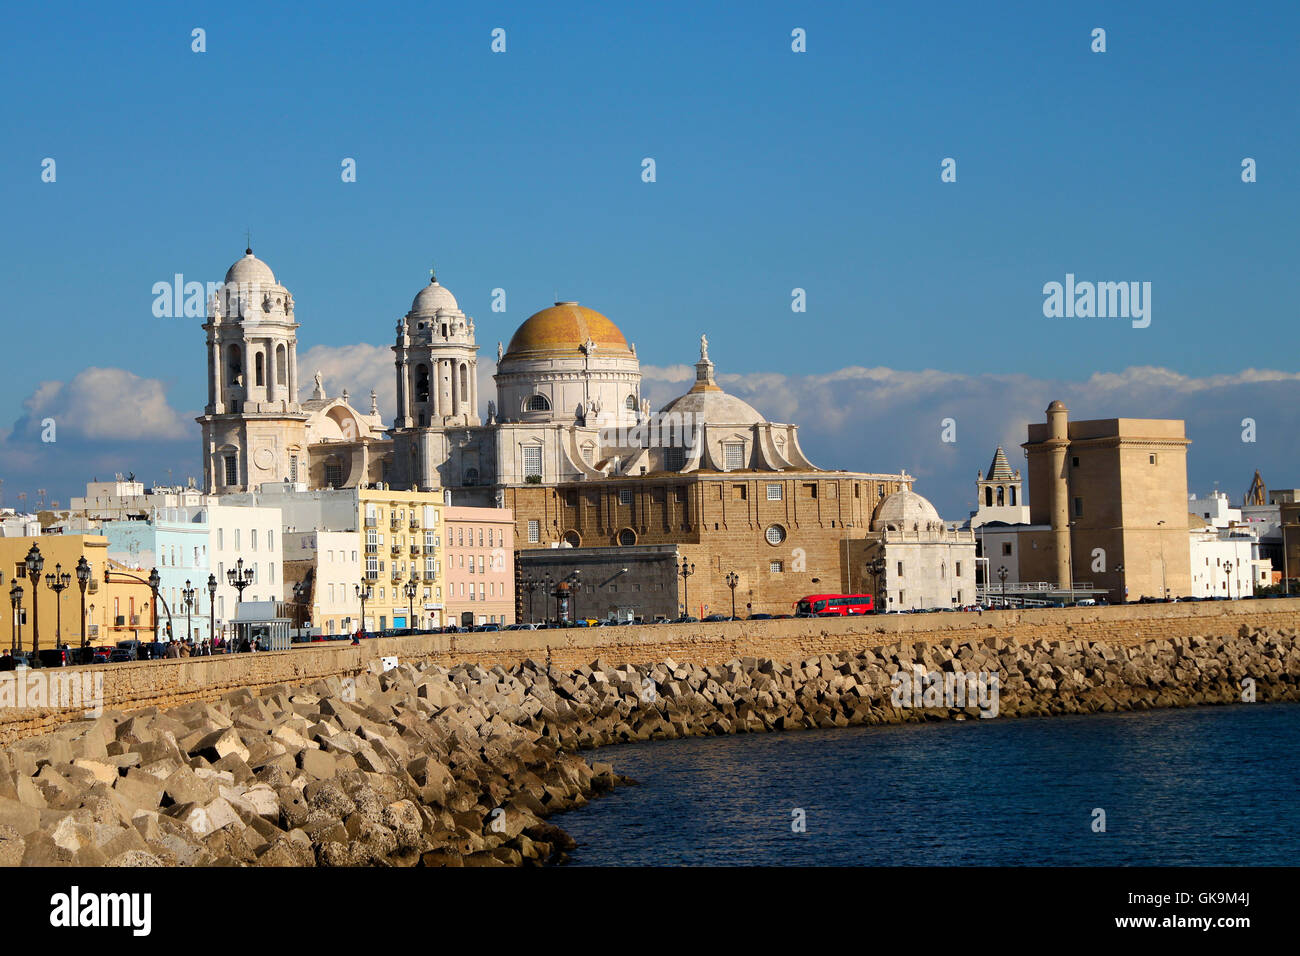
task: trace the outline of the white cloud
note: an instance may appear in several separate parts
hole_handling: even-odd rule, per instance
[[[23,403],[25,412],[10,434],[24,435],[39,434],[44,420],[53,418],[59,437],[75,436],[90,440],[163,441],[192,435],[195,424],[168,404],[164,383],[160,380],[144,378],[123,369],[90,367],[80,372],[69,382],[43,381]]]

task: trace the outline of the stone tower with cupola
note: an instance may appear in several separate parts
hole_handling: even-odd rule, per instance
[[[278,282],[269,266],[249,250],[227,270],[224,283],[209,300],[206,320],[208,401],[201,417],[205,491],[215,494],[251,491],[266,481],[306,481],[308,416],[298,400],[296,323],[293,296]]]
[[[489,463],[481,460],[475,430],[483,423],[478,411],[477,350],[474,320],[461,310],[454,295],[432,275],[429,283],[416,295],[407,314],[397,322],[394,350],[396,377],[396,413],[390,433],[393,438],[392,482],[399,488],[427,489],[445,485],[450,475],[445,473],[449,458],[464,457],[456,475],[463,483],[467,471],[473,484],[476,475],[490,471]]]

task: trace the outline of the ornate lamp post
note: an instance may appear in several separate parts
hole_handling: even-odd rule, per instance
[[[729,571],[725,579],[726,583],[731,590],[732,620],[736,620],[735,591],[739,583],[739,576],[733,571]]]
[[[407,581],[403,587],[404,592],[408,599],[408,633],[414,633],[414,616],[413,603],[419,587],[413,578]]]
[[[83,553],[79,560],[75,569],[76,576],[80,592],[81,614],[81,647],[85,658],[85,650],[88,646],[87,631],[86,602],[86,592],[91,576],[92,570]],[[90,663],[87,659],[82,663]]]
[[[46,575],[46,585],[55,593],[56,613],[56,640],[55,647],[58,648],[61,644],[61,593],[71,585],[72,575],[61,571],[61,563],[56,563],[55,573]]]
[[[153,642],[157,642],[158,636],[158,617],[157,612],[159,597],[159,587],[161,580],[160,575],[156,567],[151,570],[148,580],[148,583],[151,589],[153,598],[152,605],[152,620]]]
[[[187,628],[186,639],[189,640],[192,635],[192,612],[194,607],[196,590],[191,586],[191,581],[187,579],[181,593],[187,612]]]
[[[252,567],[245,569],[242,557],[237,560],[236,567],[227,570],[228,583],[237,589],[238,595],[238,603],[242,604],[242,596],[245,589],[253,583],[254,571]]]
[[[11,648],[11,652],[21,652],[22,647],[21,634],[21,605],[23,593],[23,587],[16,580],[12,582],[9,594],[13,611],[13,618],[15,627],[14,634],[15,642]]]
[[[1001,583],[1002,597],[1002,606],[1004,610],[1007,607],[1006,596],[1006,580],[1009,574],[1008,570],[1005,566],[1001,566],[998,570],[997,574]]]
[[[543,582],[543,592],[546,600],[545,615],[550,621],[550,601],[553,596],[552,575],[548,572],[544,575]]]
[[[215,643],[216,638],[215,631],[215,597],[218,586],[218,583],[214,573],[210,573],[207,584],[207,588],[210,600],[210,629],[209,640]]]
[[[886,562],[883,555],[877,555],[867,566],[867,571],[872,575],[873,581],[873,602],[878,604],[881,594],[881,590],[880,583],[886,567]]]
[[[24,561],[24,567],[27,579],[31,582],[33,590],[32,594],[33,624],[33,641],[32,658],[29,662],[29,666],[33,668],[40,668],[39,653],[39,592],[38,588],[45,561],[37,545],[33,543]]]
[[[581,570],[574,570],[571,574],[566,577],[565,582],[569,587],[569,602],[568,607],[570,620],[576,621],[576,596],[580,582]]]
[[[531,578],[526,578],[521,581],[521,586],[526,592],[528,596],[528,617],[529,623],[533,623],[533,594],[538,588],[542,586],[542,581]]]
[[[683,558],[679,573],[683,580],[683,605],[684,609],[683,616],[689,616],[690,608],[688,596],[687,581],[688,577],[695,573],[695,565]]]
[[[366,623],[365,610],[365,604],[373,595],[373,587],[368,581],[364,585],[360,584],[354,585],[355,592],[361,603],[361,620],[359,630],[364,636]]]
[[[1227,596],[1231,601],[1232,595],[1232,573],[1234,566],[1234,562],[1230,559],[1224,561],[1223,566],[1225,571]]]
[[[305,609],[303,611],[304,597],[308,592],[308,588],[305,581],[298,581],[292,586],[293,596],[295,625],[299,637],[301,637],[301,626],[305,621]]]

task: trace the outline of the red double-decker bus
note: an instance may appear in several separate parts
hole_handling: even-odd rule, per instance
[[[869,614],[874,612],[874,601],[872,596],[867,594],[819,594],[802,597],[795,605],[795,614],[806,616],[843,616]]]

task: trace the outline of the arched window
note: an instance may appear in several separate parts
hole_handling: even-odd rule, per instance
[[[548,411],[551,407],[549,400],[543,395],[535,394],[528,397],[525,403],[525,411]]]
[[[1011,486],[1009,490],[1009,503],[1012,507],[1017,505],[1017,490],[1015,486]]]
[[[479,472],[477,468],[470,467],[465,470],[464,477],[464,483],[467,485],[476,485],[479,480]]]
[[[415,400],[418,404],[428,402],[429,398],[430,381],[429,376],[429,369],[425,364],[421,364],[416,367]]]
[[[265,386],[264,363],[264,354],[259,350],[255,355],[255,384],[258,386]]]
[[[635,410],[637,406],[635,395],[629,394],[625,400],[625,407],[629,410]]]
[[[233,344],[229,346],[227,353],[227,385],[234,385],[238,384],[237,378],[242,374],[242,351],[238,345]]]
[[[468,402],[468,383],[467,364],[460,364],[460,378],[461,402]]]
[[[280,386],[287,385],[287,353],[284,344],[279,344],[276,350],[276,376],[275,383]]]
[[[990,487],[985,487],[985,505],[991,507],[993,504],[993,489]]]
[[[1005,504],[1004,486],[998,486],[997,491],[997,504],[999,507]]]

